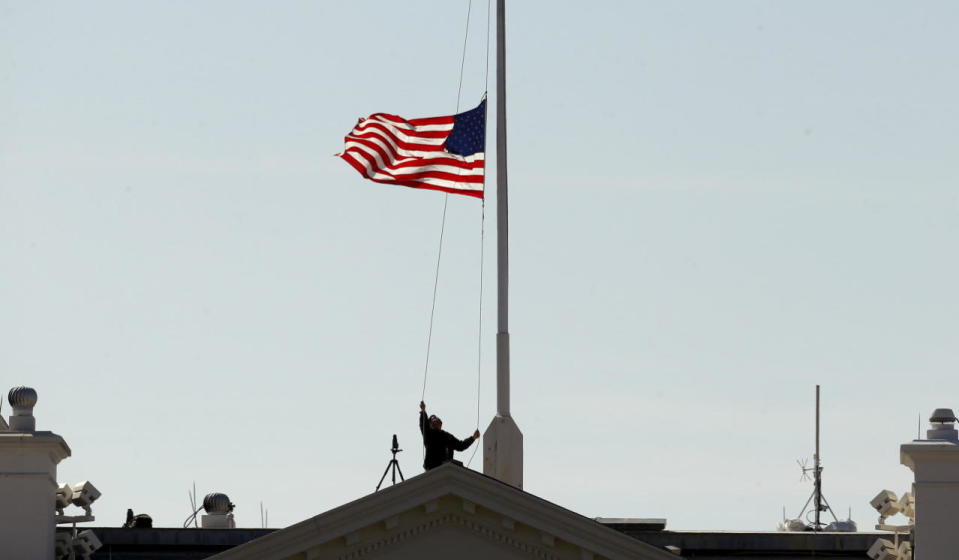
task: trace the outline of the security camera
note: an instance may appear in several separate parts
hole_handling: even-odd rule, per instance
[[[69,557],[73,546],[73,538],[71,533],[67,531],[57,531],[55,538],[55,555],[57,559],[64,559]]]
[[[870,505],[879,513],[882,519],[894,515],[900,511],[901,511],[897,496],[894,492],[887,490],[883,490],[874,498],[870,501]]]
[[[102,546],[101,542],[91,530],[84,530],[77,535],[73,540],[73,550],[85,559],[87,559]]]
[[[57,487],[56,494],[56,510],[58,515],[62,515],[64,509],[72,503],[73,493],[73,488],[68,484],[61,484]]]
[[[71,500],[73,504],[84,509],[90,515],[90,507],[102,494],[88,481],[83,481],[73,486],[73,495]]]
[[[873,560],[899,560],[899,555],[894,543],[888,540],[880,538],[876,540],[874,544],[867,550],[867,556]]]
[[[900,498],[897,504],[900,512],[911,520],[915,520],[915,498],[911,492],[905,492]]]

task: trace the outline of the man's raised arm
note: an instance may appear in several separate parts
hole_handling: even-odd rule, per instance
[[[420,403],[419,424],[420,429],[421,433],[425,436],[428,425],[428,419],[427,415],[425,411],[425,402],[421,401]]]

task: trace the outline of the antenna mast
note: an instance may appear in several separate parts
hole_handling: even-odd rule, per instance
[[[821,475],[822,469],[820,459],[820,385],[816,384],[816,414],[814,468],[814,501],[815,513],[814,530],[819,531],[822,527],[821,519],[822,505],[822,484]]]
[[[821,414],[820,385],[816,384],[815,438],[815,452],[813,458],[813,464],[811,468],[807,467],[805,460],[797,461],[802,471],[801,481],[808,480],[808,472],[812,471],[814,487],[812,492],[796,519],[783,521],[782,530],[798,530],[791,527],[796,523],[802,526],[802,530],[821,531],[828,525],[822,521],[822,512],[829,512],[836,523],[840,523],[822,492],[822,486],[821,437]],[[812,508],[809,507],[812,502]]]

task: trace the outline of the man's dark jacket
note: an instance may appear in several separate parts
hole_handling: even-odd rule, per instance
[[[426,450],[423,468],[429,470],[453,459],[453,451],[465,451],[474,441],[472,437],[460,440],[451,434],[441,429],[435,429],[431,427],[426,412],[421,410],[419,417],[419,424]]]

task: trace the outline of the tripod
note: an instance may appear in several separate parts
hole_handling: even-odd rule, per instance
[[[396,434],[392,435],[392,449],[391,447],[392,458],[388,464],[375,490],[378,491],[382,485],[387,474],[392,471],[391,479],[394,486],[396,483],[396,476],[398,472],[401,480],[401,481],[405,481],[405,479],[395,455],[403,450],[398,448],[398,442]]]

